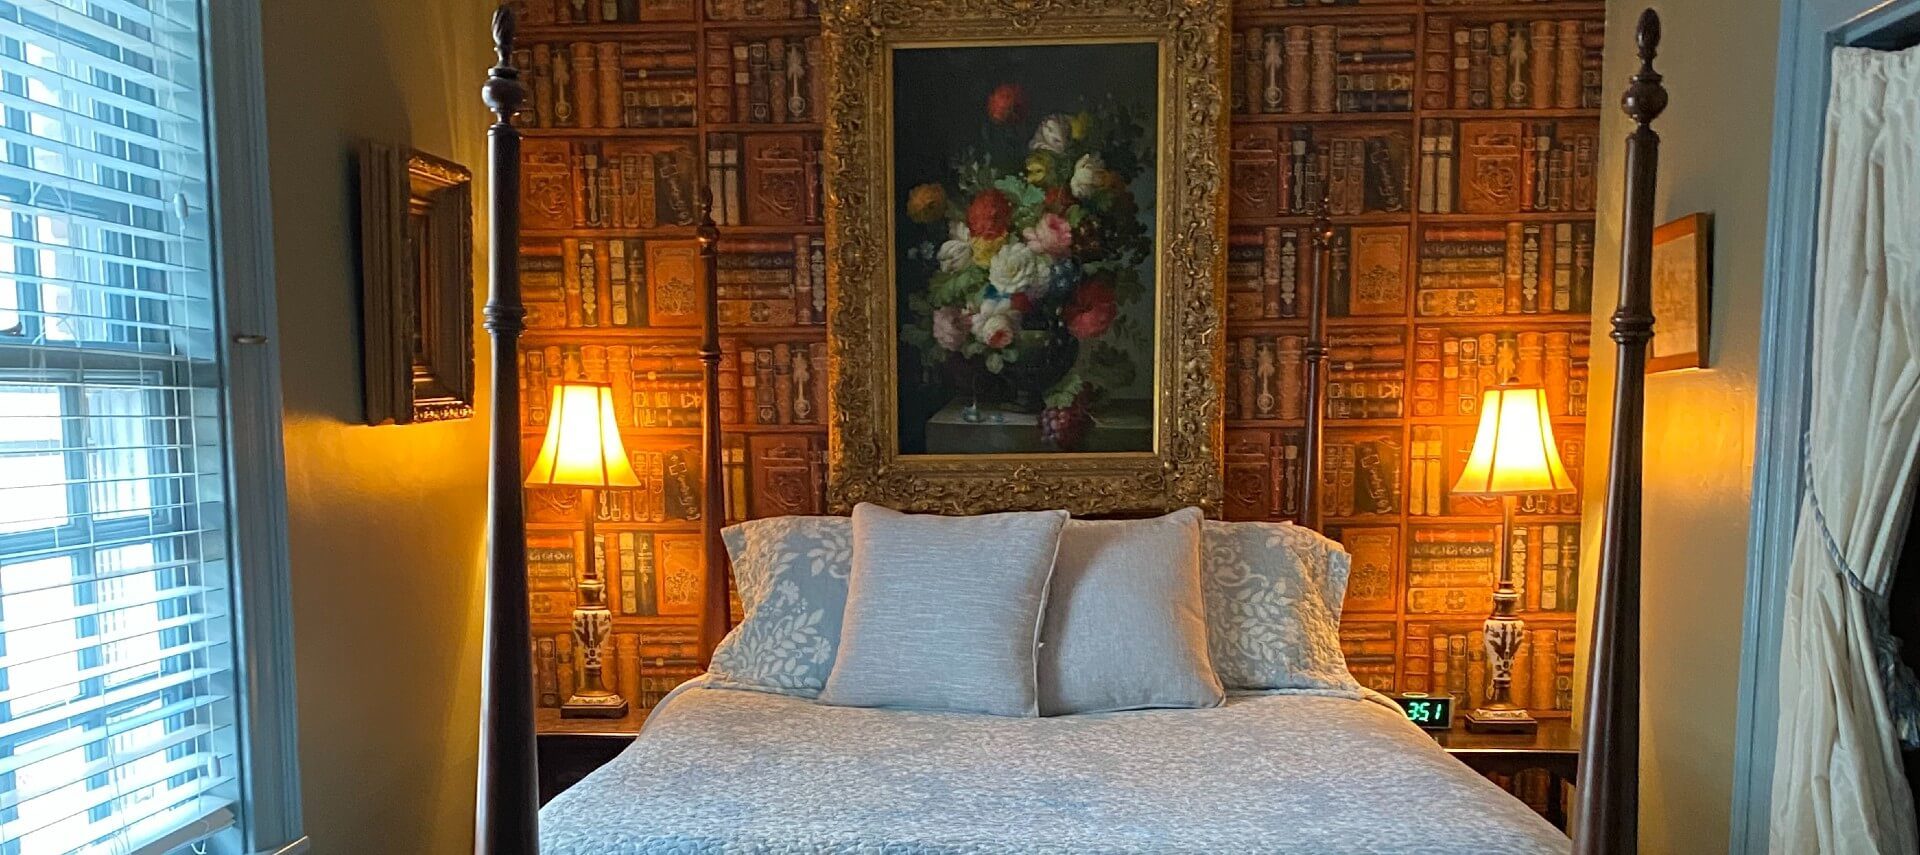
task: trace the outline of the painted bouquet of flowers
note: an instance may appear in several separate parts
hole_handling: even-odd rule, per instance
[[[1129,352],[1150,351],[1151,326],[1134,321],[1122,308],[1146,295],[1140,272],[1152,253],[1152,236],[1130,185],[1152,166],[1151,139],[1132,112],[1112,100],[1072,113],[1054,113],[1030,122],[1023,87],[1008,82],[990,93],[980,142],[954,156],[948,180],[912,186],[905,204],[909,218],[929,231],[928,239],[910,251],[901,282],[908,295],[902,340],[917,353],[930,379],[941,376],[970,399],[965,416],[980,419],[982,401],[1039,414],[1043,443],[1062,451],[1079,448],[1092,421],[1088,410],[1112,391],[1132,383],[1137,369]],[[914,287],[916,269],[925,273],[924,288]]]

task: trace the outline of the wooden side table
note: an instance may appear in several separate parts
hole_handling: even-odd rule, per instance
[[[555,796],[572,786],[626,749],[637,738],[631,733],[550,733],[537,735],[539,801],[543,806]]]
[[[1535,734],[1494,734],[1472,733],[1459,726],[1452,730],[1431,732],[1435,738],[1450,754],[1481,774],[1515,775],[1523,770],[1543,769],[1549,777],[1544,816],[1557,827],[1567,830],[1566,806],[1562,797],[1563,785],[1574,782],[1578,771],[1579,748],[1568,720],[1542,721]]]
[[[635,740],[649,710],[633,709],[622,719],[563,718],[556,709],[542,708],[536,711],[538,772],[540,801],[542,805],[612,759]]]

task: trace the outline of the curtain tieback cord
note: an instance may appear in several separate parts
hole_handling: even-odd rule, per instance
[[[1827,522],[1813,477],[1810,433],[1802,433],[1803,487],[1808,497],[1823,546],[1838,575],[1867,600],[1868,628],[1872,638],[1877,670],[1882,681],[1892,721],[1901,744],[1908,750],[1920,749],[1920,681],[1900,657],[1902,642],[1891,631],[1889,620],[1890,605],[1887,597],[1864,582],[1847,561]]]

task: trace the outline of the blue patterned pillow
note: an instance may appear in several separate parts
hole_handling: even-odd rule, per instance
[[[784,516],[740,523],[722,531],[745,616],[714,651],[709,671],[717,683],[812,698],[820,693],[836,659],[852,558],[851,520],[842,516]]]
[[[1347,669],[1339,639],[1339,620],[1350,568],[1350,556],[1335,542],[1307,528],[1282,523],[1206,521],[1202,533],[1203,584],[1209,628],[1210,655],[1216,674],[1227,689],[1308,689],[1357,694],[1360,688]]]

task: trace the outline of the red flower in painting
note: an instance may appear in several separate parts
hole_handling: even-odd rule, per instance
[[[1019,84],[1005,83],[995,88],[989,96],[987,104],[988,117],[995,123],[1004,125],[1017,123],[1025,118],[1026,100],[1023,88]]]
[[[967,213],[967,222],[972,238],[991,241],[1005,236],[1010,228],[1013,207],[1011,199],[1001,191],[989,189],[979,193],[970,204]]]
[[[1075,202],[1069,190],[1063,186],[1056,186],[1047,190],[1043,202],[1045,209],[1054,213],[1064,214]]]
[[[1022,292],[1012,295],[1009,299],[1010,304],[1014,310],[1023,314],[1031,311],[1033,304],[1033,299],[1026,293]]]
[[[1062,312],[1068,331],[1077,339],[1085,340],[1098,337],[1107,332],[1116,318],[1118,310],[1115,292],[1111,282],[1103,276],[1085,281],[1075,292]]]

